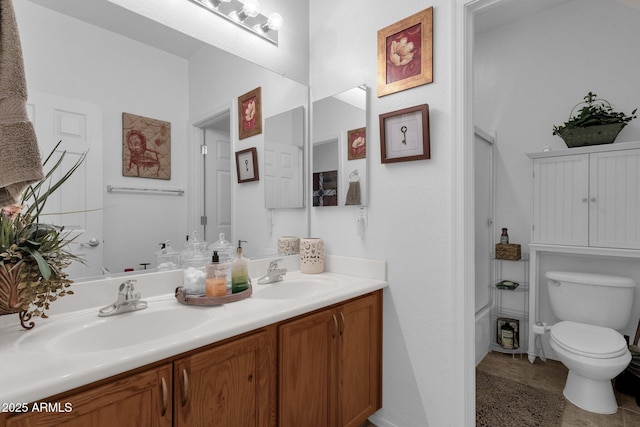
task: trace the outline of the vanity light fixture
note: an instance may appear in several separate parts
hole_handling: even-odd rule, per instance
[[[268,18],[259,12],[259,5],[257,0],[188,0],[195,3],[211,12],[224,18],[260,37],[269,41],[277,46],[278,44],[278,31],[282,28],[283,20],[282,16],[277,13],[272,13]]]

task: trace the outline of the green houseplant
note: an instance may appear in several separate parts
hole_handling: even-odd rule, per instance
[[[54,160],[54,154],[60,144],[60,141],[42,164],[46,166],[50,161],[54,163],[42,181],[28,187],[23,194],[21,203],[2,208],[0,215],[0,314],[20,313],[20,322],[24,328],[29,329],[35,326],[33,322],[26,323],[34,316],[47,317],[45,313],[50,303],[63,296],[74,293],[68,288],[72,282],[64,271],[73,261],[83,262],[69,251],[68,245],[72,240],[63,227],[42,223],[40,219],[49,196],[59,188],[74,172],[84,160],[86,153],[82,155],[70,169],[54,178],[64,159],[66,152],[62,152]]]
[[[620,132],[632,119],[636,118],[636,114],[637,108],[632,111],[630,115],[620,112],[614,112],[609,102],[603,99],[599,99],[595,93],[589,92],[584,98],[584,102],[579,103],[572,109],[569,120],[562,125],[553,127],[553,135],[557,135],[561,137],[570,148],[580,146],[612,143]],[[575,109],[583,104],[579,110],[577,115],[573,115]]]

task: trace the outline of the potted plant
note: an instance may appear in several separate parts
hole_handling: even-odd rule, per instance
[[[63,296],[73,294],[68,288],[72,282],[64,271],[73,261],[83,261],[70,252],[68,245],[72,240],[64,228],[40,222],[40,218],[49,196],[55,191],[68,179],[84,160],[85,154],[65,173],[58,179],[54,181],[54,173],[61,165],[66,152],[62,152],[42,181],[27,187],[19,204],[2,208],[0,215],[0,315],[6,314],[19,313],[21,325],[27,329],[33,328],[34,322],[25,323],[33,316],[48,317],[45,313],[50,303]],[[60,141],[42,165],[46,166],[60,144]]]
[[[580,146],[612,143],[624,126],[636,117],[637,108],[632,111],[630,115],[613,111],[609,102],[603,99],[598,99],[596,94],[589,92],[584,98],[584,102],[579,103],[572,109],[569,120],[562,125],[553,127],[553,135],[558,135],[564,140],[568,147],[576,147]],[[575,117],[573,114],[576,108],[584,104]]]

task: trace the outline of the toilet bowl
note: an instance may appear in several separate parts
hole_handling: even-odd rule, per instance
[[[547,271],[546,277],[552,311],[560,321],[552,326],[545,325],[543,329],[551,331],[550,344],[557,357],[569,370],[564,395],[570,402],[587,411],[604,414],[616,413],[618,408],[611,383],[612,379],[626,368],[632,359],[626,341],[618,331],[629,325],[636,283],[633,279],[625,277],[581,272]]]
[[[611,380],[625,369],[631,361],[631,355],[628,350],[626,341],[618,332],[610,328],[567,321],[561,321],[551,327],[550,345],[560,360],[569,370],[563,394],[571,403],[587,411],[604,414],[611,414],[616,413],[618,407],[612,387]]]

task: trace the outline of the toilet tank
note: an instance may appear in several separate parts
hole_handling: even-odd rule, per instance
[[[575,272],[549,271],[546,275],[551,305],[554,314],[561,320],[566,320],[620,330],[628,325],[632,308],[634,291],[636,284],[634,280],[626,277]]]

